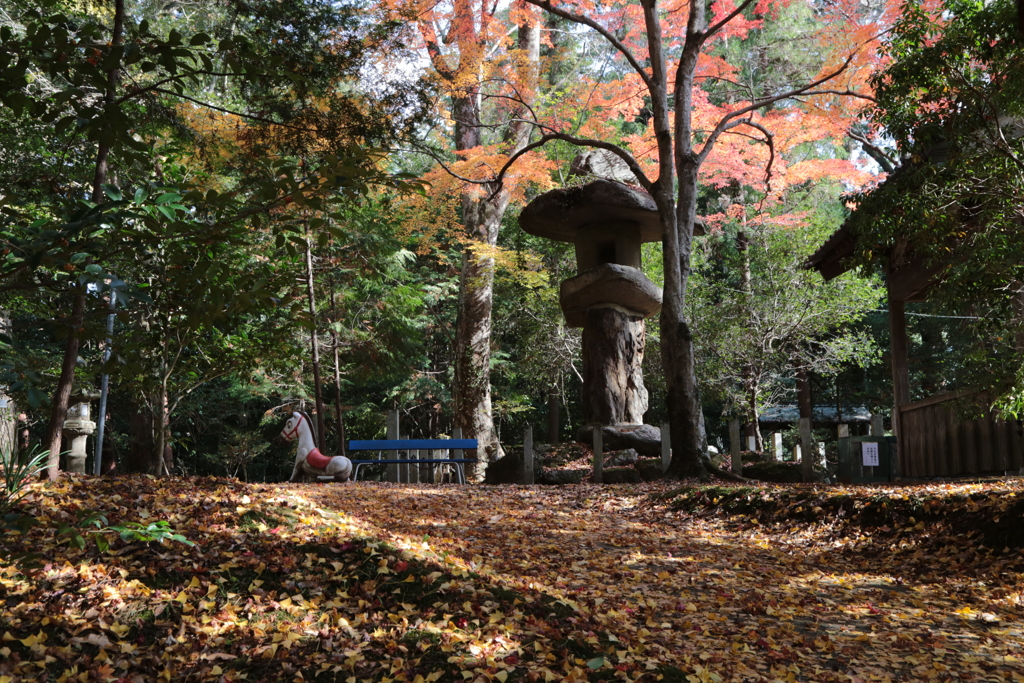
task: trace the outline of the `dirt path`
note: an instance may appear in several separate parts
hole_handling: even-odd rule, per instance
[[[804,527],[779,535],[713,519],[699,519],[642,504],[646,493],[659,489],[659,484],[630,490],[582,485],[558,489],[408,486],[362,483],[343,486],[285,487],[286,495],[330,511],[341,511],[366,532],[414,552],[428,549],[505,587],[538,591],[557,597],[616,636],[623,648],[607,658],[607,666],[635,661],[652,670],[666,665],[678,669],[680,681],[798,680],[811,681],[937,680],[1024,681],[1024,637],[1019,577],[995,576],[982,566],[970,576],[944,575],[940,556],[933,567],[919,555],[908,565],[905,552],[888,555],[861,551],[856,538],[834,539],[821,527]]]

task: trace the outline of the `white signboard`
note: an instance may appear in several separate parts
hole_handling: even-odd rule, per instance
[[[862,442],[862,448],[863,466],[868,467],[874,467],[879,466],[879,444],[876,442]]]

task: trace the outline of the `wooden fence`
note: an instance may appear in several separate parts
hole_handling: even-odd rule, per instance
[[[996,419],[990,414],[971,420],[960,419],[957,413],[967,395],[958,392],[938,395],[899,407],[898,454],[903,477],[947,477],[980,474],[994,474],[1017,473],[1024,465],[1024,437],[1020,424]]]

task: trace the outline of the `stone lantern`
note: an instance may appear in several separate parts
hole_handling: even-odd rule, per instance
[[[660,312],[663,292],[640,271],[641,243],[661,240],[662,232],[655,202],[648,194],[617,181],[599,178],[581,187],[553,190],[534,199],[520,214],[520,225],[529,234],[575,244],[578,274],[560,284],[560,304],[568,326],[582,328],[584,421],[592,425],[641,425],[649,403],[641,368],[645,343],[645,318]]]
[[[89,393],[81,392],[71,397],[71,402],[63,428],[64,436],[71,441],[70,451],[67,455],[67,470],[74,473],[85,474],[86,448],[87,437],[95,432],[97,424],[90,419],[90,400],[96,397]]]

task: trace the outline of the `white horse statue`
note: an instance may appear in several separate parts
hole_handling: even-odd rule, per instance
[[[312,426],[309,415],[303,412],[293,412],[277,439],[289,442],[298,438],[297,454],[293,471],[289,481],[297,482],[306,477],[315,479],[320,476],[333,476],[336,481],[343,482],[348,481],[353,471],[353,465],[346,456],[328,456],[321,454],[315,443]]]

